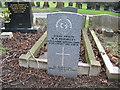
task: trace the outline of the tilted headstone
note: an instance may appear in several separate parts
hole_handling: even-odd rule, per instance
[[[82,16],[79,14],[67,12],[58,12],[60,13],[56,13],[48,14],[47,19],[48,19],[47,22],[48,28],[47,26],[48,35],[47,33],[48,41],[47,39],[48,49],[48,74],[52,75],[65,76],[74,78],[77,77],[77,71],[79,58],[80,44],[80,40],[82,24]]]
[[[29,2],[8,2],[8,11],[9,9],[12,14],[10,15],[10,19],[11,19],[9,23],[6,24],[5,28],[6,29],[2,31],[6,31],[15,32],[17,31],[24,32],[30,32],[28,31],[32,32],[36,32],[36,30],[31,29],[33,20],[33,16],[32,12],[31,3]]]
[[[64,7],[63,6],[62,11],[68,12],[72,12],[77,13],[77,8],[76,7],[68,6],[69,7]]]

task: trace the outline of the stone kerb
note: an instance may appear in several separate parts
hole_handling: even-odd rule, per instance
[[[108,15],[104,14],[105,15],[95,15],[92,17],[91,18],[90,23],[91,23],[90,27],[94,29],[96,28],[100,28],[100,29],[104,28],[108,28],[113,30],[114,31],[118,31],[119,30],[118,25],[119,23],[118,22],[120,19],[119,17],[115,16]]]

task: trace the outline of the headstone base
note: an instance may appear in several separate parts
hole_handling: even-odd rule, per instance
[[[1,40],[3,38],[12,38],[13,37],[13,33],[11,32],[2,32],[0,35]]]
[[[40,29],[38,28],[10,28],[4,29],[6,28],[1,28],[1,32],[16,32],[29,33],[36,33],[40,31]]]

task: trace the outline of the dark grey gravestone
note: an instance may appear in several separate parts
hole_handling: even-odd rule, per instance
[[[64,7],[63,6],[62,11],[68,12],[72,12],[77,13],[77,8],[76,7],[68,6],[69,7]]]
[[[10,22],[5,25],[5,30],[3,30],[1,31],[8,32],[18,32],[16,31],[25,32],[34,32],[38,31],[35,29],[31,29],[33,20],[32,8],[30,7],[32,7],[30,2],[8,2],[8,8],[12,14],[10,16],[11,19]]]
[[[77,77],[77,71],[79,58],[80,44],[80,40],[82,20],[82,16],[79,14],[67,12],[60,12],[58,13],[48,14],[47,19],[48,19],[47,22],[48,28],[47,26],[48,34],[47,35],[48,39],[48,43],[47,41],[48,47],[48,74],[53,75],[61,76],[65,76],[74,78]]]

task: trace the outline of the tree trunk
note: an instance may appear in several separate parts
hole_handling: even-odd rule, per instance
[[[0,7],[2,7],[2,4],[0,0]]]
[[[56,8],[60,8],[64,7],[64,2],[57,2],[57,4]]]
[[[82,9],[82,3],[78,2],[76,2],[76,6],[77,8]]]
[[[73,6],[73,3],[71,2],[69,2],[69,6]]]
[[[49,3],[48,2],[44,2],[43,8],[49,8]]]

